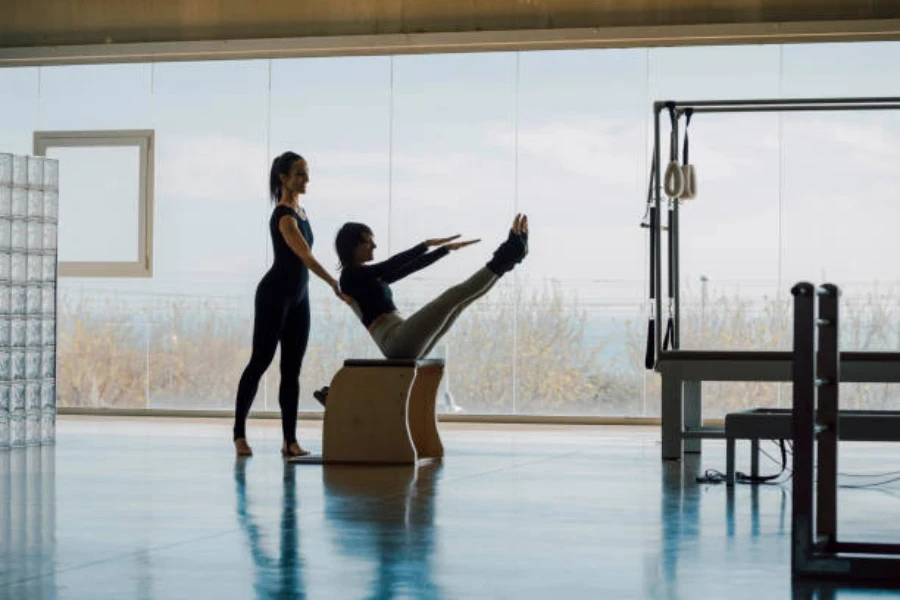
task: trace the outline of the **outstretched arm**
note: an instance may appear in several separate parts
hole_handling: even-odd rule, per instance
[[[458,235],[449,238],[426,240],[426,246],[441,246],[436,250],[415,258],[406,264],[397,269],[387,277],[382,278],[387,283],[391,283],[428,266],[445,256],[451,251],[457,250],[480,241],[476,240],[448,243],[459,237]]]
[[[340,291],[339,283],[321,265],[314,256],[310,247],[300,231],[296,221],[292,216],[286,215],[279,219],[279,230],[288,246],[300,259],[308,269],[329,285],[337,296],[346,302],[351,299]]]
[[[425,254],[428,248],[427,242],[423,242],[405,251],[398,253],[384,261],[366,266],[367,270],[377,277],[384,278],[390,277],[392,273],[401,268],[411,261]]]
[[[388,273],[381,275],[383,281],[389,284],[399,280],[432,264],[449,253],[449,249],[445,246],[433,251],[419,256]]]

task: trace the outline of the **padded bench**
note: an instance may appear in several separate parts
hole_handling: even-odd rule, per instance
[[[726,455],[726,477],[727,485],[732,486],[735,482],[735,440],[740,439],[751,439],[751,475],[757,478],[759,474],[759,439],[793,439],[792,422],[792,414],[790,409],[771,409],[761,408],[726,415],[725,420]],[[839,415],[839,439],[845,441],[900,442],[900,411],[840,410]]]
[[[324,417],[322,463],[357,463],[416,464],[419,460],[439,458],[445,454],[437,427],[436,398],[444,370],[444,361],[440,359],[400,360],[383,360],[347,359],[331,381]]]
[[[702,427],[702,381],[745,381],[788,382],[792,381],[793,357],[790,351],[706,351],[678,350],[660,352],[656,367],[662,378],[661,395],[661,417],[662,435],[661,452],[663,460],[680,459],[684,453],[700,453],[702,439],[723,437],[722,428]],[[840,353],[841,382],[867,382],[900,383],[900,352],[844,352]]]

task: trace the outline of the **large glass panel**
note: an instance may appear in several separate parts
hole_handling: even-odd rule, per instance
[[[693,116],[688,129],[690,163],[695,166],[698,184],[696,198],[680,204],[681,349],[737,350],[772,349],[785,345],[779,290],[781,206],[780,188],[779,115],[750,113],[698,114]],[[650,91],[654,100],[716,100],[779,97],[779,46],[748,46],[707,48],[668,48],[651,50]],[[774,384],[723,384],[712,382],[704,384],[704,415],[712,418],[739,407],[777,405],[780,393]],[[663,113],[662,159],[664,167],[670,158],[669,113]],[[683,160],[683,146],[676,151]]]
[[[813,98],[866,97],[895,97],[900,95],[900,81],[896,78],[900,67],[900,42],[875,42],[865,43],[850,43],[786,45],[782,47],[782,76],[783,96],[788,97]]]
[[[57,405],[63,407],[146,408],[148,300],[135,295],[117,294],[114,290],[100,288],[98,282],[76,280],[65,278],[60,281],[59,291],[57,343]],[[47,360],[53,360],[52,349],[48,349]]]
[[[900,220],[900,208],[895,199],[900,181],[896,158],[900,155],[900,111],[800,113],[785,116],[784,132],[785,262],[784,277],[786,286],[798,280],[835,283],[841,287],[841,345],[844,350],[879,351],[900,351],[900,281],[894,263],[900,249],[896,228]],[[871,43],[784,47],[784,85],[787,94],[823,97],[863,97],[900,96],[900,43]],[[896,386],[881,384],[842,384],[841,407],[868,409],[897,409]]]
[[[400,310],[406,315],[485,264],[518,210],[531,215],[532,249],[524,264],[466,312],[436,351],[448,357],[449,370],[441,410],[473,413],[606,414],[653,415],[658,411],[658,377],[641,369],[646,328],[646,232],[637,227],[646,201],[651,101],[795,96],[900,95],[900,43],[678,48],[239,61],[0,70],[0,150],[30,153],[33,130],[113,128],[157,130],[154,278],[147,280],[63,280],[59,286],[59,404],[171,408],[229,408],[250,351],[254,291],[270,260],[268,183],[271,158],[290,148],[309,159],[313,179],[304,200],[314,227],[316,257],[337,274],[332,237],[342,222],[355,219],[373,227],[381,258],[432,237],[458,233],[483,240],[394,285]],[[900,116],[886,113],[694,115],[690,126],[691,160],[698,170],[699,194],[681,208],[682,347],[696,349],[781,349],[790,347],[790,286],[798,279],[833,280],[844,288],[844,348],[898,350],[900,282],[886,261],[900,250],[890,228],[899,220],[892,194],[899,182],[891,160],[900,148]],[[312,333],[301,384],[301,410],[317,409],[310,390],[326,384],[345,357],[378,355],[366,331],[314,276],[311,282]],[[704,415],[786,402],[785,388],[766,383],[724,384],[704,384]],[[856,407],[889,407],[889,386],[858,386],[846,392]],[[277,411],[277,357],[254,408]],[[20,226],[9,234],[26,246],[40,232]],[[37,272],[11,257],[10,278]],[[115,238],[85,237],[77,251]],[[10,203],[27,211],[28,194],[21,192]],[[61,249],[75,245],[63,224]],[[63,191],[77,176],[63,171]],[[73,206],[62,199],[62,220]]]
[[[47,155],[60,161],[60,180],[66,182],[59,195],[59,261],[132,262],[138,260],[138,226],[140,202],[140,148],[136,146],[116,147],[49,147]]]
[[[0,68],[0,140],[0,152],[21,155],[29,155],[33,153],[33,132],[38,128],[39,68]]]
[[[652,100],[677,100],[681,101],[779,98],[780,46],[770,45],[766,46],[743,46],[654,48],[650,50],[649,75]]]
[[[389,230],[375,232],[379,247],[377,258],[411,247],[426,239],[461,234],[467,239],[482,239],[482,243],[456,251],[434,265],[395,284],[395,297],[402,313],[410,314],[448,287],[463,280],[484,266],[499,242],[506,238],[515,208],[516,54],[495,53],[395,57],[393,76],[393,131],[391,220]],[[448,359],[449,396],[445,395],[443,410],[487,413],[514,412],[513,393],[514,324],[512,276],[503,278],[488,295],[468,308],[434,350]]]
[[[272,62],[270,159],[288,149],[301,154],[309,163],[311,180],[301,203],[306,209],[314,234],[314,255],[334,277],[339,277],[334,242],[335,233],[345,221],[365,222],[376,232],[388,231],[390,196],[390,141],[391,57],[336,58],[279,60]],[[310,392],[328,383],[347,357],[378,357],[378,351],[365,329],[350,309],[334,296],[330,288],[313,275],[310,282],[312,315],[311,334],[301,374],[300,410],[322,410]],[[275,399],[280,378],[277,369],[272,369],[272,376],[267,379],[268,396]]]
[[[147,129],[151,123],[151,88],[153,84],[150,64],[122,64],[118,65],[72,65],[40,68],[40,109],[41,129],[48,130]]]
[[[520,67],[518,136],[518,210],[529,215],[532,229],[530,253],[517,277],[519,292],[517,308],[516,411],[524,413],[561,414],[645,414],[643,358],[633,351],[628,335],[639,335],[646,271],[645,239],[637,225],[646,200],[647,157],[647,50],[583,51],[522,53]]]
[[[268,238],[267,186],[268,166],[266,146],[268,102],[268,61],[231,61],[154,65],[153,107],[156,136],[156,219],[153,230],[157,240],[152,286],[138,286],[142,294],[153,292],[152,319],[149,323],[149,405],[162,408],[232,408],[239,376],[250,353],[254,288],[264,269]],[[263,410],[268,407],[261,389],[254,408]]]
[[[58,285],[58,348],[46,348],[44,360],[57,359],[58,405],[127,408],[146,407],[148,310],[150,282],[143,280],[95,280],[63,278]],[[137,260],[138,148],[52,148],[49,154],[59,158],[62,196],[58,203],[62,227],[57,231],[63,260],[97,260],[120,261]],[[36,130],[152,129],[151,98],[151,67],[147,64],[121,65],[48,67],[40,69],[40,98],[35,103],[41,114]],[[45,213],[57,212],[57,196],[45,195]],[[54,306],[53,288],[41,302],[52,311]],[[57,235],[55,226],[45,224],[44,237]],[[42,270],[56,266],[49,262]]]

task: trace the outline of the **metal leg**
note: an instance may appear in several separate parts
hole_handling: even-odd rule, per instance
[[[698,381],[683,381],[683,403],[684,425],[686,430],[699,430],[702,426],[702,410],[701,406],[702,394],[702,382]],[[702,440],[698,438],[694,438],[684,440],[684,453],[700,453],[702,448]]]
[[[682,382],[679,376],[670,373],[662,372],[661,406],[661,419],[662,423],[661,444],[662,460],[668,460],[680,459],[682,454],[683,409],[682,396]]]
[[[730,483],[726,489],[726,534],[728,538],[735,538],[735,488]]]
[[[838,321],[839,317],[838,300],[839,293],[836,287],[826,284],[819,296],[819,318],[817,322],[819,343],[819,351],[817,355],[817,376],[820,380],[817,395],[817,424],[824,429],[817,435],[816,448],[816,520],[817,541],[827,540],[827,550],[832,551],[837,543],[837,513],[839,410],[839,358]]]
[[[760,444],[759,439],[755,438],[751,440],[751,476],[756,479],[759,475],[759,464]]]
[[[816,390],[815,385],[815,322],[814,287],[807,283],[799,283],[791,290],[794,297],[794,320],[792,386],[792,429],[794,443],[792,489],[792,575],[807,575],[814,561],[814,431]]]
[[[729,437],[726,441],[726,482],[729,487],[734,486],[735,482],[735,438]]]

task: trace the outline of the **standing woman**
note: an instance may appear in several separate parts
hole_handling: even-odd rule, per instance
[[[330,286],[336,295],[344,299],[337,281],[321,266],[312,253],[313,238],[312,229],[299,200],[310,180],[307,162],[299,154],[288,151],[273,160],[270,176],[270,190],[272,201],[276,204],[269,222],[274,252],[274,263],[259,283],[255,297],[255,315],[251,358],[240,379],[236,398],[234,440],[237,456],[251,456],[252,451],[246,440],[245,424],[261,378],[273,360],[277,345],[281,344],[279,402],[281,410],[283,436],[282,455],[290,457],[309,454],[297,444],[296,427],[299,396],[299,375],[307,345],[310,328],[310,307],[308,293],[309,271],[313,272]]]

